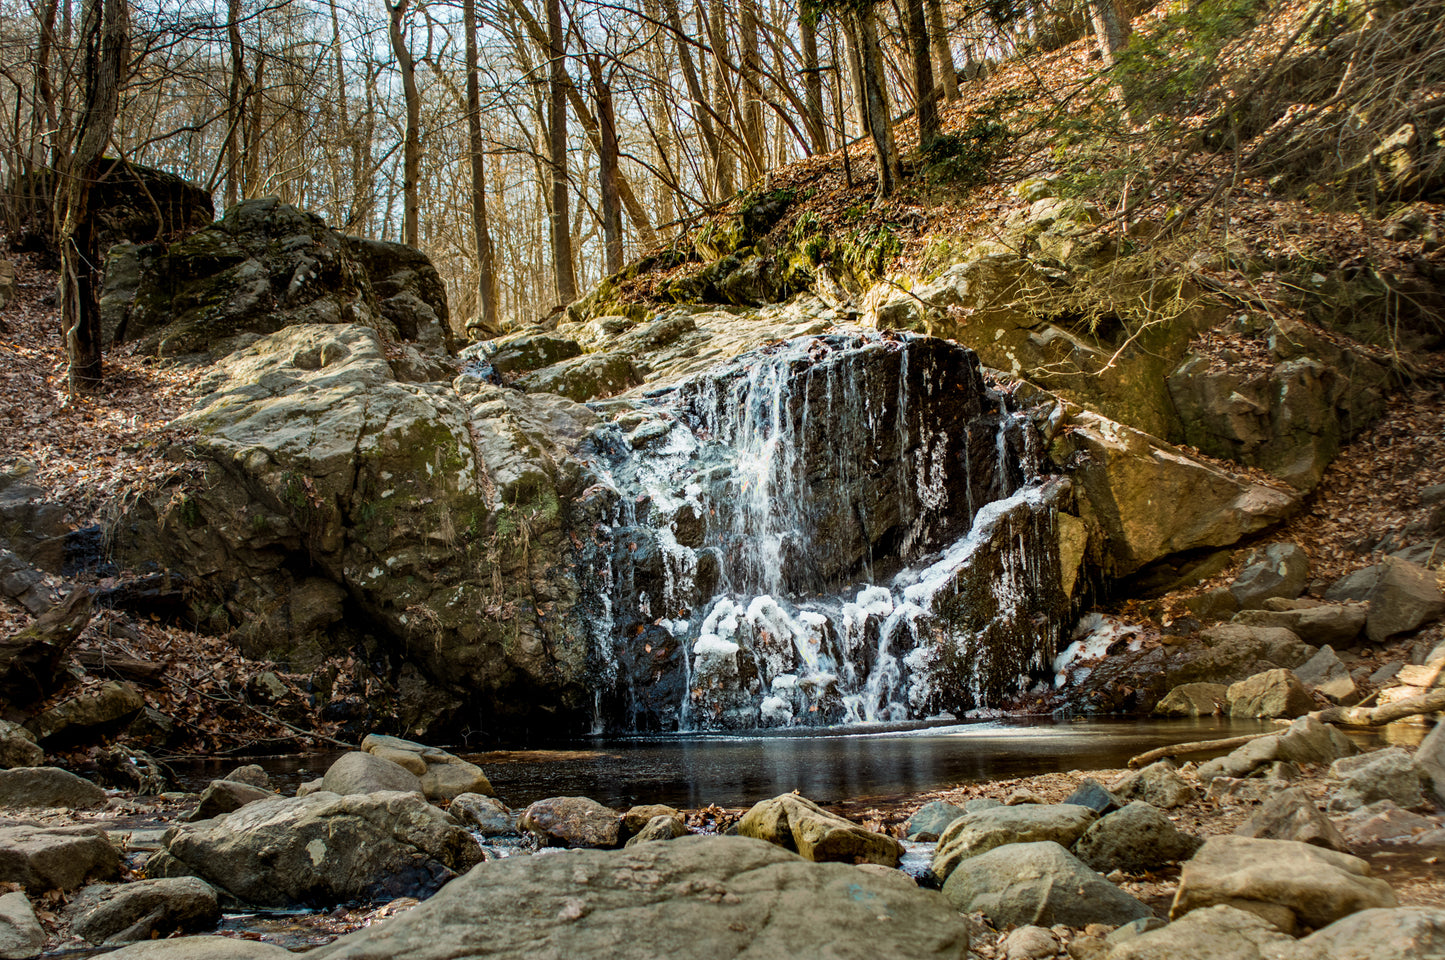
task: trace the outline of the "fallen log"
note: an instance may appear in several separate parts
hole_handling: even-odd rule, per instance
[[[0,698],[20,705],[41,700],[60,685],[61,675],[59,665],[63,656],[91,620],[94,612],[93,594],[88,588],[76,587],[67,597],[36,619],[34,623],[10,637],[0,639]]]
[[[1314,712],[1310,715],[1323,722],[1347,726],[1374,727],[1411,717],[1429,714],[1445,710],[1445,687],[1399,701],[1374,707],[1335,707]]]
[[[1275,735],[1278,731],[1269,731],[1259,733],[1215,740],[1190,742],[1157,748],[1140,754],[1130,759],[1127,764],[1130,769],[1136,769],[1162,759],[1171,758],[1181,755],[1200,753],[1218,750],[1231,750],[1261,737]]]
[[[171,665],[169,662],[157,662],[111,656],[95,650],[87,650],[78,653],[76,660],[90,672],[104,673],[135,682],[151,685],[160,683],[164,674]]]

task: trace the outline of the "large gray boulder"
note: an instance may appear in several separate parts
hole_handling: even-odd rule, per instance
[[[1300,680],[1289,670],[1279,669],[1264,672],[1233,684],[1228,689],[1226,696],[1229,716],[1236,718],[1295,718],[1308,713],[1315,704]]]
[[[35,767],[0,770],[0,808],[37,808],[60,807],[81,810],[105,806],[107,799],[105,791],[90,781],[57,767]]]
[[[0,770],[18,767],[34,767],[40,765],[44,758],[44,750],[35,742],[33,734],[21,725],[0,718]]]
[[[914,813],[904,825],[906,839],[921,842],[936,842],[944,831],[952,822],[965,814],[965,810],[957,805],[940,800],[927,803]]]
[[[889,867],[897,867],[903,853],[903,846],[892,837],[870,830],[825,810],[803,797],[791,793],[756,803],[737,824],[739,835],[767,841],[796,852],[806,859],[818,862],[873,863]]]
[[[27,725],[39,741],[48,744],[62,744],[97,740],[107,733],[115,733],[145,708],[144,700],[135,686],[124,681],[106,681],[65,700],[31,719]]]
[[[1190,859],[1204,841],[1180,831],[1168,817],[1150,804],[1136,800],[1096,821],[1074,844],[1073,853],[1089,867],[1106,874],[1116,869],[1134,873],[1157,869],[1171,862]]]
[[[1206,717],[1222,713],[1225,705],[1228,687],[1220,683],[1189,683],[1176,686],[1153,707],[1153,715],[1168,717]]]
[[[1218,905],[1194,911],[1163,927],[1128,939],[1106,954],[1104,960],[1237,960],[1260,960],[1268,949],[1293,944],[1293,939],[1257,915],[1228,905]]]
[[[1124,774],[1109,786],[1110,792],[1123,799],[1143,801],[1157,808],[1172,809],[1192,802],[1198,798],[1198,792],[1169,762],[1160,760],[1139,770]]]
[[[1324,645],[1311,659],[1294,670],[1296,677],[1308,688],[1318,691],[1337,703],[1349,701],[1356,697],[1356,688],[1349,670],[1329,645]]]
[[[1284,628],[1298,635],[1305,643],[1319,646],[1330,645],[1342,648],[1348,647],[1359,637],[1365,626],[1368,607],[1362,603],[1320,603],[1320,604],[1284,610],[1247,610],[1236,615],[1231,622],[1249,626]]]
[[[57,889],[68,891],[79,887],[89,880],[110,880],[119,873],[119,852],[101,828],[88,826],[50,827],[30,824],[0,827],[0,882],[14,882],[36,893]]]
[[[1309,558],[1302,548],[1292,543],[1274,543],[1251,553],[1244,567],[1229,588],[1241,610],[1261,609],[1265,600],[1273,598],[1293,599],[1301,594],[1308,581],[1309,571]]]
[[[1154,914],[1144,903],[1127,894],[1077,859],[1056,842],[1042,842],[1009,844],[961,862],[944,883],[943,893],[961,913],[983,912],[996,927],[1011,924],[1066,925],[1080,928],[1092,923],[1119,925]]]
[[[1415,763],[1423,782],[1430,790],[1438,803],[1445,805],[1445,724],[1437,723],[1421,743],[1415,754]]]
[[[1368,864],[1358,858],[1304,843],[1233,836],[1212,837],[1184,867],[1170,916],[1178,918],[1195,909],[1222,904],[1250,910],[1289,932],[1297,922],[1317,929],[1358,910],[1396,906],[1396,896],[1387,882],[1371,877]]]
[[[321,790],[340,795],[362,794],[387,791],[422,793],[420,779],[412,772],[392,761],[369,753],[353,751],[344,754],[336,760],[322,777]]]
[[[117,885],[97,885],[84,888],[67,907],[67,915],[72,918],[70,932],[92,943],[124,943],[169,936],[177,932],[189,933],[212,929],[221,916],[216,891],[201,879],[186,877],[141,880]]]
[[[1074,804],[1021,804],[991,808],[967,814],[949,824],[940,838],[932,859],[932,870],[939,879],[946,879],[961,862],[1005,845],[1050,841],[1066,846],[1079,839],[1099,815],[1093,808]]]
[[[1442,616],[1445,612],[1445,595],[1441,592],[1436,571],[1394,557],[1387,557],[1378,566],[1378,577],[1366,595],[1369,606],[1365,633],[1373,643],[1381,643],[1393,636],[1413,630]]]
[[[533,802],[522,814],[518,822],[521,829],[533,835],[542,845],[571,848],[613,848],[621,843],[621,819],[616,811],[586,797],[555,797]]]
[[[1349,845],[1333,823],[1310,799],[1302,788],[1290,787],[1271,796],[1242,824],[1234,831],[1239,836],[1302,842],[1342,852],[1349,853]]]
[[[1270,960],[1431,960],[1445,956],[1445,911],[1435,907],[1409,906],[1405,907],[1368,909],[1354,913],[1310,934],[1276,955],[1271,955]]]
[[[201,794],[195,809],[187,818],[194,821],[207,820],[237,810],[249,803],[274,797],[276,793],[269,789],[264,789],[245,782],[226,779],[212,781]]]
[[[1356,754],[1357,748],[1341,731],[1314,718],[1306,716],[1295,720],[1285,732],[1256,738],[1224,756],[1201,764],[1198,769],[1198,778],[1205,783],[1219,777],[1244,778],[1266,764],[1281,761],[1303,764],[1328,764],[1339,758]]]
[[[47,939],[46,935],[26,895],[20,891],[0,895],[0,958],[7,960],[21,960],[39,955]]]
[[[343,796],[321,791],[302,797],[258,801],[227,815],[167,831],[163,839],[164,850],[151,858],[146,867],[151,877],[199,877],[237,901],[267,906],[302,904],[331,905],[350,899],[388,899],[404,895],[425,896],[481,860],[481,850],[463,826],[415,793],[387,792]]]
[[[939,894],[921,889],[901,874],[865,872],[849,865],[809,863],[774,845],[747,838],[685,837],[666,843],[646,843],[624,851],[582,851],[564,855],[502,860],[471,871],[422,905],[386,922],[344,937],[309,954],[317,960],[438,960],[477,955],[525,960],[547,957],[613,960],[664,956],[673,960],[795,960],[799,957],[831,956],[905,960],[964,957],[969,944],[965,924]]]
[[[446,751],[402,738],[371,733],[362,741],[361,750],[398,764],[419,778],[421,789],[429,800],[450,801],[461,794],[477,794],[488,796],[494,794],[491,785],[481,768]]]
[[[116,960],[287,960],[296,956],[286,949],[271,944],[218,935],[214,936],[193,936],[142,942],[128,946],[105,955]]]
[[[1417,807],[1423,805],[1422,775],[1412,756],[1399,747],[1381,749],[1358,756],[1340,759],[1331,764],[1330,774],[1343,780],[1342,786],[1331,795],[1330,805],[1331,810],[1354,810],[1381,800],[1389,800],[1403,808]]]

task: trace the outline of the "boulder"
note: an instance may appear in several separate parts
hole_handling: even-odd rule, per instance
[[[237,768],[224,777],[224,781],[240,783],[264,790],[273,790],[269,776],[259,764],[248,764]]]
[[[584,354],[535,371],[517,380],[515,386],[527,392],[543,392],[557,394],[578,402],[585,402],[606,398],[641,384],[643,380],[629,356],[623,353],[610,352],[595,354]]]
[[[1313,645],[1330,645],[1343,648],[1352,645],[1364,629],[1367,616],[1367,606],[1362,603],[1325,603],[1296,609],[1284,610],[1248,610],[1235,615],[1232,622],[1250,626],[1284,628],[1296,634],[1303,642]]]
[[[573,848],[614,848],[620,844],[620,819],[617,812],[586,797],[555,797],[534,802],[522,814],[519,821],[521,829],[535,836],[542,845]]]
[[[192,877],[180,878],[150,879],[115,885],[85,887],[67,907],[67,913],[72,919],[70,932],[92,943],[124,943],[212,929],[221,917],[216,891],[203,881]]]
[[[1365,633],[1373,643],[1381,643],[1392,636],[1410,631],[1435,620],[1445,613],[1445,597],[1440,588],[1436,571],[1393,557],[1386,557],[1379,566],[1378,578],[1367,594],[1368,610]]]
[[[106,681],[56,705],[31,719],[27,725],[38,741],[55,744],[80,742],[97,739],[109,732],[113,732],[123,727],[146,706],[138,690],[132,684],[122,681]]]
[[[1303,789],[1292,787],[1279,791],[1267,799],[1245,822],[1235,829],[1235,834],[1246,837],[1302,842],[1345,853],[1349,853],[1349,845],[1329,818],[1315,806]]]
[[[249,803],[275,797],[276,793],[268,789],[260,788],[244,782],[228,780],[213,780],[201,794],[196,808],[186,819],[193,821],[207,820],[239,809]]]
[[[1085,778],[1062,803],[1088,807],[1102,816],[1123,806],[1123,801],[1091,778]]]
[[[492,787],[481,768],[444,750],[401,738],[370,733],[361,743],[362,750],[400,765],[418,777],[424,794],[431,800],[449,801],[462,794],[493,795]]]
[[[25,893],[13,892],[0,895],[0,958],[7,960],[24,960],[39,955],[47,939],[45,931],[41,926]]]
[[[903,853],[903,846],[892,837],[872,831],[824,810],[805,798],[791,793],[756,803],[737,824],[738,835],[764,840],[796,852],[804,858],[817,862],[874,863],[890,867],[898,866]]]
[[[370,753],[353,751],[342,755],[328,769],[322,779],[321,790],[340,795],[363,794],[386,791],[422,792],[421,783],[417,776],[398,764]]]
[[[0,771],[0,808],[40,808],[61,807],[78,810],[102,807],[107,803],[106,792],[92,782],[56,767],[24,767]]]
[[[1348,843],[1366,846],[1384,843],[1424,842],[1427,834],[1440,830],[1440,821],[1404,810],[1391,800],[1380,800],[1345,815],[1340,822],[1341,831]]]
[[[1060,951],[1060,943],[1051,931],[1040,926],[1028,925],[1013,930],[1000,942],[999,947],[1004,960],[1050,960]]]
[[[962,913],[982,912],[997,928],[1007,924],[1065,925],[1080,928],[1092,923],[1118,925],[1154,914],[1146,905],[1118,888],[1052,841],[1011,844],[963,861],[952,871],[943,887],[944,896]]]
[[[493,797],[476,794],[462,794],[453,798],[447,809],[453,816],[485,838],[519,835],[518,816],[500,801]]]
[[[0,881],[17,883],[36,894],[58,888],[67,891],[79,888],[89,879],[106,880],[115,878],[119,869],[119,852],[99,827],[48,827],[29,824],[13,826],[0,826]]]
[[[941,835],[932,859],[933,873],[945,881],[960,863],[1001,846],[1049,841],[1062,845],[1070,845],[1081,836],[1097,818],[1097,812],[1089,807],[1071,804],[1029,804],[993,808],[969,814],[952,822]]]
[[[1059,463],[1081,454],[1075,477],[1091,518],[1104,533],[1114,576],[1124,576],[1166,555],[1200,547],[1230,545],[1290,514],[1299,500],[1296,491],[1256,482],[1199,459],[1142,432],[1086,412],[1071,418],[1070,430],[1061,433],[1052,452]]]
[[[1182,833],[1164,814],[1150,804],[1136,800],[1093,823],[1074,845],[1073,853],[1089,867],[1106,874],[1116,869],[1132,874],[1157,869],[1171,862],[1190,859],[1203,843],[1198,838]]]
[[[482,344],[480,349],[492,367],[503,376],[524,374],[550,366],[582,354],[581,347],[574,341],[558,335],[544,332],[523,332],[514,335],[493,339]]]
[[[169,830],[162,839],[164,849],[147,863],[147,873],[154,877],[198,876],[237,901],[265,906],[330,905],[353,899],[383,900],[403,896],[426,896],[482,859],[480,848],[463,826],[413,792],[383,792],[342,796],[322,791],[303,797],[262,800],[215,819]]]
[[[554,956],[610,960],[665,956],[674,960],[713,960],[724,957],[866,956],[880,960],[916,960],[963,957],[969,946],[965,923],[936,892],[921,890],[903,874],[865,872],[849,865],[808,863],[777,846],[746,838],[692,836],[665,843],[645,843],[624,851],[585,851],[558,856],[505,859],[472,871],[417,908],[311,952],[315,960],[443,960],[482,951],[501,960],[534,960],[542,950]]]
[[[1389,800],[1404,808],[1418,807],[1424,803],[1421,773],[1410,754],[1399,747],[1382,749],[1355,757],[1337,760],[1330,768],[1331,775],[1343,779],[1343,785],[1330,796],[1330,810],[1354,810],[1380,800]]]
[[[919,842],[936,842],[949,824],[965,814],[965,809],[954,804],[939,800],[929,802],[917,810],[904,824],[904,834],[907,840]]]
[[[34,736],[24,726],[0,718],[0,769],[7,769],[19,767],[36,767],[44,760],[45,752],[34,740]]]
[[[296,956],[282,947],[260,942],[218,935],[214,936],[192,936],[137,943],[105,955],[116,960],[287,960]]]
[[[663,804],[634,805],[622,814],[622,826],[624,834],[631,836],[642,830],[650,821],[659,816],[682,819],[682,812],[673,807]]]
[[[1361,910],[1318,930],[1294,944],[1294,950],[1280,954],[1277,960],[1422,960],[1445,956],[1445,910],[1425,905]]]
[[[1108,787],[1112,793],[1124,800],[1141,800],[1157,808],[1170,809],[1190,803],[1198,798],[1198,792],[1166,761],[1159,761],[1136,771],[1126,773]]]
[[[1415,754],[1414,760],[1423,782],[1432,792],[1437,803],[1445,806],[1445,724],[1437,723],[1421,743]]]
[[[626,841],[624,847],[631,847],[642,843],[671,840],[687,835],[689,831],[684,821],[677,816],[659,815],[651,819],[635,834]]]
[[[1229,716],[1235,718],[1295,718],[1307,713],[1315,706],[1312,698],[1297,677],[1290,670],[1278,669],[1264,672],[1233,684],[1228,689],[1226,696]]]
[[[1336,703],[1352,700],[1356,697],[1356,687],[1348,669],[1329,645],[1324,645],[1310,660],[1294,669],[1295,676],[1308,688],[1318,691]]]
[[[1306,716],[1295,720],[1285,732],[1256,738],[1224,756],[1201,764],[1198,769],[1199,780],[1206,783],[1218,777],[1239,778],[1247,776],[1264,765],[1281,761],[1304,764],[1328,764],[1340,757],[1352,755],[1358,751],[1351,740],[1335,727]]]
[[[1252,552],[1246,560],[1244,567],[1229,588],[1241,610],[1261,609],[1265,600],[1273,598],[1295,598],[1302,593],[1309,579],[1309,558],[1302,548],[1292,543],[1274,543]]]
[[[1204,717],[1217,715],[1223,712],[1226,701],[1228,686],[1218,683],[1187,683],[1175,687],[1153,707],[1153,715],[1168,717]]]
[[[1106,960],[1246,960],[1263,960],[1266,949],[1293,944],[1292,938],[1279,931],[1275,926],[1255,914],[1227,905],[1217,905],[1194,911],[1158,929],[1127,939],[1106,955]]]
[[[1288,841],[1226,836],[1209,838],[1193,859],[1185,863],[1171,913],[1175,919],[1199,908],[1223,904],[1251,911],[1276,924],[1298,922],[1317,929],[1358,910],[1396,906],[1395,894],[1386,882],[1370,877],[1368,864],[1358,858],[1308,844]]]

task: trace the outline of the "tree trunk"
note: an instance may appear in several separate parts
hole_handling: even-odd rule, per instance
[[[709,38],[714,54],[713,94],[716,114],[726,122],[726,118],[732,113],[730,92],[727,74],[729,53],[726,14],[727,5],[721,0],[712,0],[710,9]],[[727,201],[735,192],[735,159],[732,145],[720,139],[718,160],[714,172],[717,199]]]
[[[692,55],[686,32],[683,28],[676,0],[662,0],[667,20],[675,36],[680,65],[689,95],[693,101],[699,132],[709,164],[716,170],[720,162],[720,149],[716,132],[713,124],[706,93],[702,88]]]
[[[611,86],[598,75],[594,80],[602,144],[599,173],[601,218],[603,227],[606,273],[610,276],[620,272],[623,266],[623,244],[620,200],[617,188],[617,175],[619,160]]]
[[[920,147],[925,147],[938,137],[940,120],[935,96],[929,37],[924,10],[924,0],[907,0],[907,31],[912,62],[912,70],[916,99],[916,117],[918,125]]]
[[[766,168],[763,122],[763,106],[760,79],[762,68],[758,38],[757,0],[741,0],[739,7],[739,23],[741,54],[741,113],[748,177],[751,182],[761,177]]]
[[[389,33],[392,50],[396,57],[402,81],[406,118],[403,151],[403,208],[402,243],[414,247],[418,245],[419,221],[419,201],[418,188],[421,152],[419,135],[420,115],[420,97],[415,76],[415,63],[409,49],[404,31],[404,19],[410,0],[400,0],[394,5],[386,5],[390,15]]]
[[[75,150],[59,183],[56,200],[58,246],[60,250],[61,324],[69,367],[68,375],[70,394],[97,389],[102,383],[102,371],[99,299],[103,269],[90,200],[119,107],[119,94],[129,55],[129,12],[126,0],[87,0],[83,12],[82,32],[85,97]]]
[[[1089,0],[1089,9],[1094,30],[1104,64],[1111,69],[1116,65],[1118,55],[1126,46],[1129,36],[1129,24],[1119,14],[1112,0]]]
[[[865,102],[867,127],[871,136],[878,168],[878,196],[883,199],[893,193],[901,177],[892,127],[891,110],[884,85],[883,65],[872,8],[865,4],[854,15]]]
[[[957,79],[957,73],[948,34],[943,15],[941,0],[925,0],[929,22],[929,30],[935,61],[935,72],[941,82],[946,100],[950,103],[957,101],[960,97]]]
[[[573,259],[569,217],[567,155],[567,106],[565,57],[565,37],[562,26],[560,0],[547,0],[549,73],[549,99],[548,103],[550,176],[551,184],[550,223],[554,273],[557,297],[564,307],[577,299],[577,286]]]
[[[498,299],[498,288],[494,267],[494,248],[488,221],[484,146],[482,134],[478,68],[477,22],[475,0],[463,0],[462,9],[464,22],[466,67],[466,92],[471,184],[471,206],[477,266],[478,314],[475,322],[468,325],[468,334],[483,340],[501,334]]]
[[[799,18],[806,106],[805,122],[813,152],[826,153],[829,149],[829,143],[824,115],[822,81],[817,49],[816,18],[808,12],[803,12]]]
[[[238,142],[246,106],[244,46],[240,29],[241,9],[240,0],[228,0],[228,16],[227,29],[230,58],[230,73],[227,102],[227,132],[223,147],[226,159],[226,195],[225,206],[230,207],[239,201],[243,195],[240,180],[242,172],[242,166]]]

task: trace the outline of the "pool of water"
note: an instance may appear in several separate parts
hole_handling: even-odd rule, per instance
[[[611,739],[588,739],[529,749],[506,749],[477,753],[451,748],[484,768],[499,797],[515,808],[550,796],[583,795],[617,808],[639,803],[665,803],[684,808],[745,805],[795,789],[819,803],[896,799],[962,784],[1060,771],[1119,768],[1137,753],[1168,744],[1236,736],[1279,728],[1269,722],[1220,719],[1178,720],[1099,719],[1064,721],[1040,718],[894,727],[859,727],[730,735],[685,734]],[[289,791],[299,782],[321,776],[337,753],[258,759],[279,786]],[[186,789],[198,789],[246,760],[234,760],[187,764],[177,770]]]

